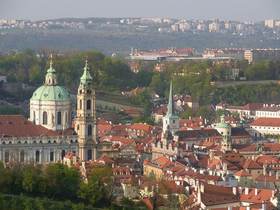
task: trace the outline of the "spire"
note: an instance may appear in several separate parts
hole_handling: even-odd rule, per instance
[[[54,68],[53,67],[53,57],[51,53],[50,55],[50,69]]]
[[[91,75],[90,74],[88,65],[88,61],[87,58],[85,62],[84,71],[82,77],[80,79],[80,83],[85,85],[91,83],[92,79]]]
[[[171,79],[170,85],[169,100],[167,110],[168,108],[167,113],[167,115],[171,115],[170,116],[174,114],[174,108],[173,93],[173,86],[172,81]]]
[[[53,67],[53,58],[52,54],[50,54],[50,58],[49,69],[48,68],[47,73],[45,77],[45,85],[57,85],[56,72],[54,68]]]
[[[48,68],[47,73],[55,73],[55,69],[53,67],[53,56],[54,55],[50,54],[50,58],[49,69]]]

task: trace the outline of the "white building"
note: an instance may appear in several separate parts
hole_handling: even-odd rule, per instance
[[[52,60],[50,66],[45,77],[45,83],[34,92],[32,97],[30,100],[30,121],[37,125],[41,125],[47,128],[55,131],[58,130],[63,130],[71,127],[71,100],[69,92],[63,87],[58,85],[56,76],[56,72],[52,65]]]
[[[276,104],[278,105],[272,104],[264,104],[263,107],[257,110],[256,111],[256,118],[280,118],[280,105]]]
[[[253,136],[257,137],[261,137],[267,135],[280,135],[280,118],[256,118],[250,125],[250,132]]]
[[[75,130],[71,127],[72,123],[71,114],[71,102],[69,92],[63,87],[57,85],[56,73],[52,66],[51,60],[50,67],[47,71],[44,85],[37,89],[30,100],[30,118],[28,121],[25,117],[17,115],[4,115],[0,116],[0,160],[6,163],[11,162],[15,162],[43,164],[53,162],[61,162],[67,152],[75,153],[79,156],[81,161],[92,159],[96,159],[96,131],[95,108],[95,96],[90,75],[86,64],[83,75],[81,78],[81,83],[78,92],[78,101],[79,107],[77,113],[78,113]]]

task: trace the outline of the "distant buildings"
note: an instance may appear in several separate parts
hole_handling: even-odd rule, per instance
[[[154,61],[173,60],[178,60],[186,58],[194,55],[195,54],[195,50],[192,48],[171,48],[167,49],[162,49],[150,51],[140,51],[136,49],[132,49],[130,55],[130,59],[133,60],[139,60]]]
[[[280,49],[253,49],[249,50],[245,50],[244,55],[244,59],[248,61],[250,63],[261,60],[279,60],[280,58]]]

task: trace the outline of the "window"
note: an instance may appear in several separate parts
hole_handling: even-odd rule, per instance
[[[65,124],[69,123],[68,122],[68,114],[69,113],[65,112]]]
[[[43,113],[43,125],[47,125],[48,124],[48,120],[47,113],[45,110]]]
[[[33,123],[37,122],[36,121],[36,115],[34,110],[33,112]]]
[[[88,125],[88,136],[91,136],[92,134],[92,125]]]
[[[35,156],[35,162],[37,162],[37,164],[40,160],[40,151],[36,151]]]
[[[66,152],[65,150],[64,150],[62,150],[61,155],[62,161],[65,156]]]
[[[5,151],[5,162],[9,162],[9,151]]]
[[[60,125],[61,125],[61,112],[57,112],[57,124]]]
[[[24,162],[25,154],[24,155],[24,150],[21,150],[20,153],[20,162]]]
[[[88,153],[87,156],[88,157],[87,160],[92,160],[92,150],[90,149],[86,152]]]
[[[80,100],[79,103],[80,107],[79,105],[80,109],[82,109],[82,100]]]
[[[91,100],[87,100],[87,110],[90,110],[91,108]]]
[[[54,152],[52,150],[50,153],[50,162],[53,162],[54,160]]]

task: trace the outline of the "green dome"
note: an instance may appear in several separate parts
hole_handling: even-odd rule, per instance
[[[54,86],[44,85],[40,87],[34,92],[32,97],[31,100],[35,100],[50,101],[69,101],[71,100],[69,92],[63,87],[61,86],[56,85]]]
[[[225,122],[225,117],[223,114],[221,117],[220,123],[219,123],[215,126],[218,128],[222,128],[229,129],[231,126],[229,124]]]

